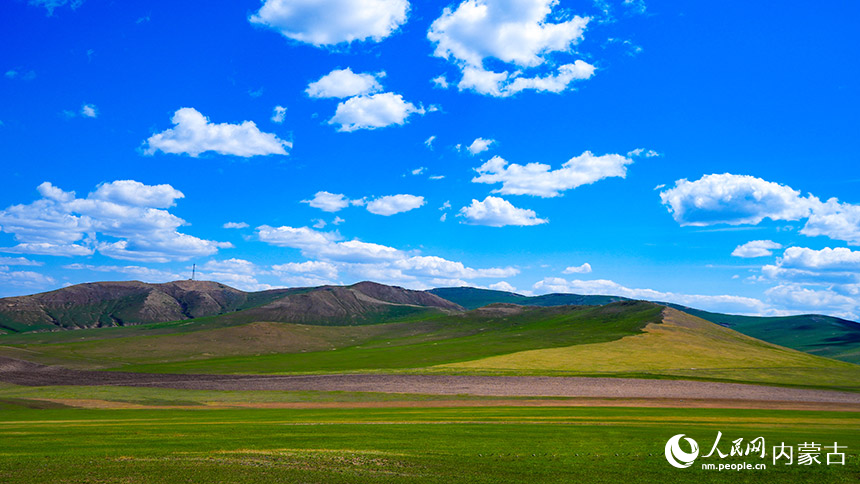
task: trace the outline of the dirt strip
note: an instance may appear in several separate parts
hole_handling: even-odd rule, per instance
[[[740,384],[674,380],[655,380],[610,378],[511,376],[423,375],[358,374],[265,376],[245,375],[191,375],[131,373],[73,370],[57,367],[50,367],[8,358],[0,358],[0,381],[29,386],[79,385],[90,386],[126,386],[205,390],[341,391],[450,395],[469,395],[511,397],[577,397],[599,399],[640,399],[701,400],[745,402],[787,402],[811,404],[828,403],[855,407],[860,411],[860,393],[790,388]]]

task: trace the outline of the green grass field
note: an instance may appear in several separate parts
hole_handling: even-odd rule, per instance
[[[776,346],[674,310],[675,318],[664,318],[661,306],[640,302],[621,302],[603,306],[506,308],[484,309],[462,314],[412,319],[400,322],[350,326],[322,326],[290,323],[256,322],[240,324],[225,316],[183,322],[50,333],[0,336],[0,355],[69,367],[159,373],[235,373],[258,374],[384,372],[575,376],[606,376],[671,379],[683,378],[860,391],[860,366]]]
[[[309,483],[405,483],[594,482],[598,483],[763,482],[850,483],[860,478],[860,417],[857,413],[757,410],[603,408],[539,408],[335,409],[247,410],[135,410],[23,409],[6,403],[0,411],[0,481],[7,483],[202,483],[223,482],[246,483],[296,482]],[[698,460],[690,469],[671,468],[663,456],[665,441],[679,432],[697,440],[706,454],[719,431],[723,433],[722,451],[728,452],[729,439],[764,437],[768,456],[764,460],[754,457]],[[847,465],[772,466],[771,447],[781,442],[794,446],[810,441],[831,445],[835,441],[847,447]],[[743,461],[768,464],[765,470],[729,471],[702,470],[698,463],[735,463]]]

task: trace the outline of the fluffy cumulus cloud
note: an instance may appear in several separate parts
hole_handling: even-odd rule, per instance
[[[669,302],[707,310],[733,313],[738,314],[772,314],[773,310],[769,305],[757,299],[747,297],[730,295],[693,295],[659,291],[650,289],[629,288],[610,280],[568,280],[561,278],[546,278],[533,285],[537,293],[569,293],[591,295],[614,295],[637,299],[664,302]]]
[[[683,179],[677,181],[675,186],[660,193],[662,203],[668,207],[674,219],[682,225],[703,226],[723,223],[732,225],[749,224],[757,224],[767,217],[773,220],[798,220],[809,215],[812,203],[808,198],[801,197],[799,192],[787,186],[750,176],[727,174],[709,174],[694,182]]]
[[[770,302],[790,310],[795,313],[815,313],[826,312],[832,315],[857,321],[860,311],[860,303],[855,295],[842,294],[831,288],[813,288],[798,284],[783,284],[769,289],[765,292]]]
[[[462,76],[457,87],[462,90],[470,89],[482,94],[503,97],[527,90],[562,92],[575,80],[587,79],[593,75],[594,67],[581,60],[559,65],[553,72],[552,67],[557,63],[550,60],[551,56],[570,56],[575,46],[582,38],[589,19],[575,15],[563,21],[550,21],[560,13],[554,10],[557,5],[557,0],[465,0],[455,8],[445,8],[441,16],[432,23],[427,36],[435,45],[434,55],[452,62],[460,69]],[[449,84],[442,75],[443,82],[435,81],[437,86],[444,87]],[[502,71],[491,70],[488,65],[502,65]]]
[[[841,286],[860,283],[860,251],[856,251],[846,248],[826,248],[818,250],[801,247],[788,247],[781,257],[777,258],[776,263],[762,266],[762,273],[765,278],[780,282],[800,283],[832,287],[836,285],[837,289],[843,292],[851,292],[850,288]]]
[[[822,203],[813,203],[813,208],[805,226],[801,229],[801,233],[808,236],[825,236],[832,239],[844,241],[852,245],[860,245],[860,206],[840,202],[833,198]],[[814,202],[818,200],[813,198]]]
[[[273,108],[273,113],[271,119],[274,123],[281,124],[285,120],[287,108],[283,106],[278,105]]]
[[[579,266],[571,266],[564,269],[563,274],[574,274],[578,273],[583,274],[592,273],[592,266],[588,263],[584,263]]]
[[[370,200],[366,197],[358,199],[351,199],[342,194],[331,193],[326,191],[320,191],[311,199],[301,201],[313,207],[328,212],[337,212],[349,206],[364,206],[368,212],[379,215],[388,216],[412,210],[421,207],[426,203],[424,197],[407,194],[400,194],[377,197]],[[332,222],[338,224],[343,220]]]
[[[474,198],[469,206],[462,207],[457,216],[465,218],[465,223],[472,225],[482,225],[496,227],[501,227],[510,225],[519,226],[529,226],[547,223],[546,219],[538,218],[535,211],[516,207],[508,201],[498,197],[487,196],[482,202]]]
[[[267,27],[277,31],[287,38],[320,47],[366,40],[380,41],[390,35],[400,26],[406,22],[409,5],[408,0],[264,0],[263,5],[258,12],[249,17],[251,23]]]
[[[816,249],[795,246],[785,249],[781,257],[777,257],[775,263],[764,265],[761,269],[761,276],[751,279],[757,282],[768,282],[777,284],[765,291],[768,301],[773,305],[791,313],[822,313],[856,320],[860,314],[860,251],[855,251],[844,247]]]
[[[550,165],[538,163],[531,163],[524,165],[510,164],[499,156],[494,157],[476,169],[479,175],[471,181],[477,183],[495,184],[501,183],[502,187],[493,191],[497,193],[519,195],[533,195],[543,197],[556,197],[561,195],[564,191],[611,177],[625,178],[628,164],[634,163],[632,159],[616,154],[597,156],[588,151],[580,155],[572,158],[554,171]]]
[[[345,195],[332,193],[325,191],[318,191],[312,199],[302,201],[302,203],[306,203],[315,208],[328,212],[336,212],[349,206],[351,202]]]
[[[370,95],[352,97],[338,104],[335,115],[329,120],[329,124],[338,125],[338,131],[349,132],[364,129],[375,129],[395,125],[403,125],[412,114],[425,114],[424,109],[404,100],[402,95],[388,92]]]
[[[312,98],[344,98],[375,93],[381,91],[382,87],[376,78],[384,76],[384,73],[375,74],[363,73],[354,73],[348,66],[346,69],[334,70],[322,77],[316,81],[309,84],[305,92]]]
[[[168,185],[147,185],[131,180],[120,180],[100,185],[85,198],[78,198],[74,192],[67,192],[46,181],[37,188],[42,198],[29,204],[13,205],[0,212],[0,230],[13,235],[18,244],[0,249],[5,252],[65,256],[91,255],[96,251],[106,256],[124,260],[164,262],[214,254],[220,248],[233,247],[228,243],[201,239],[178,231],[187,222],[164,209],[173,205],[175,200],[183,197],[182,193]]]
[[[387,216],[412,210],[421,207],[426,203],[424,197],[407,194],[396,194],[398,195],[384,196],[367,202],[366,209],[373,214]]]
[[[707,175],[693,182],[683,179],[676,181],[675,186],[660,193],[661,200],[678,223],[685,226],[705,226],[718,224],[739,225],[755,225],[766,219],[778,221],[793,221],[808,219],[799,232],[808,236],[823,236],[860,246],[860,206],[841,202],[833,197],[825,202],[812,195],[802,196],[800,192],[788,186],[750,176],[725,173]]]
[[[495,143],[495,140],[491,139],[486,139],[479,137],[474,140],[467,148],[468,152],[473,156],[488,150],[491,145]]]
[[[738,246],[734,249],[731,255],[736,257],[747,258],[752,258],[770,256],[773,254],[773,249],[781,249],[783,245],[770,240],[754,240]]]
[[[257,235],[261,241],[280,247],[298,249],[308,261],[300,263],[290,263],[273,266],[273,270],[284,282],[295,283],[303,281],[309,285],[314,281],[328,284],[342,274],[355,278],[370,279],[385,283],[392,283],[415,288],[427,288],[431,285],[444,285],[440,281],[486,278],[503,278],[518,274],[518,269],[510,267],[486,268],[471,268],[462,263],[435,256],[426,256],[384,245],[357,240],[343,241],[338,233],[316,231],[307,227],[278,227],[262,226],[257,228]]]
[[[144,144],[144,154],[151,155],[158,151],[174,154],[187,154],[195,158],[202,153],[211,151],[219,154],[246,157],[261,155],[287,155],[287,149],[292,147],[292,142],[279,139],[275,134],[261,132],[253,121],[245,121],[239,124],[213,123],[196,109],[185,107],[176,111],[172,119],[174,127],[153,135]]]

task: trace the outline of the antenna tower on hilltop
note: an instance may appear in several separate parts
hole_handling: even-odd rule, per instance
[[[196,264],[193,264],[192,271],[191,279],[189,280],[195,280],[196,272]]]

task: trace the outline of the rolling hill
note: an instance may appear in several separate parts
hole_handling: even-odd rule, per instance
[[[462,307],[429,293],[365,282],[346,287],[328,286],[313,288],[282,289],[247,293],[216,282],[186,280],[160,284],[150,284],[136,281],[122,282],[102,282],[82,284],[40,294],[0,299],[0,330],[13,333],[50,330],[110,327],[177,321],[241,312],[240,321],[310,322],[334,324],[357,324],[382,321],[434,311],[463,311]]]
[[[730,315],[705,311],[680,305],[654,301],[726,327],[755,338],[782,346],[825,357],[860,364],[860,323],[833,317],[813,314],[779,317],[765,317]],[[430,289],[429,291],[467,308],[473,308],[492,303],[511,303],[530,306],[543,306],[564,304],[599,305],[609,302],[629,299],[617,296],[562,294],[550,294],[531,297],[508,292],[464,287]]]
[[[448,288],[422,292],[368,282],[347,286],[329,286],[246,293],[216,283],[181,281],[167,284],[119,283],[88,284],[32,296],[0,300],[0,312],[19,332],[0,335],[0,356],[77,368],[162,373],[247,373],[251,374],[369,372],[414,372],[522,375],[628,376],[644,378],[679,378],[852,389],[860,390],[860,366],[822,357],[837,349],[850,358],[858,343],[850,338],[853,322],[835,321],[839,334],[829,335],[832,318],[805,316],[786,318],[752,318],[717,314],[618,297],[553,294],[536,297],[470,288]],[[799,344],[818,350],[819,356],[788,348]],[[31,331],[42,328],[82,328],[75,331]],[[802,340],[803,335],[820,335],[818,340]],[[760,331],[759,339],[740,333]]]

